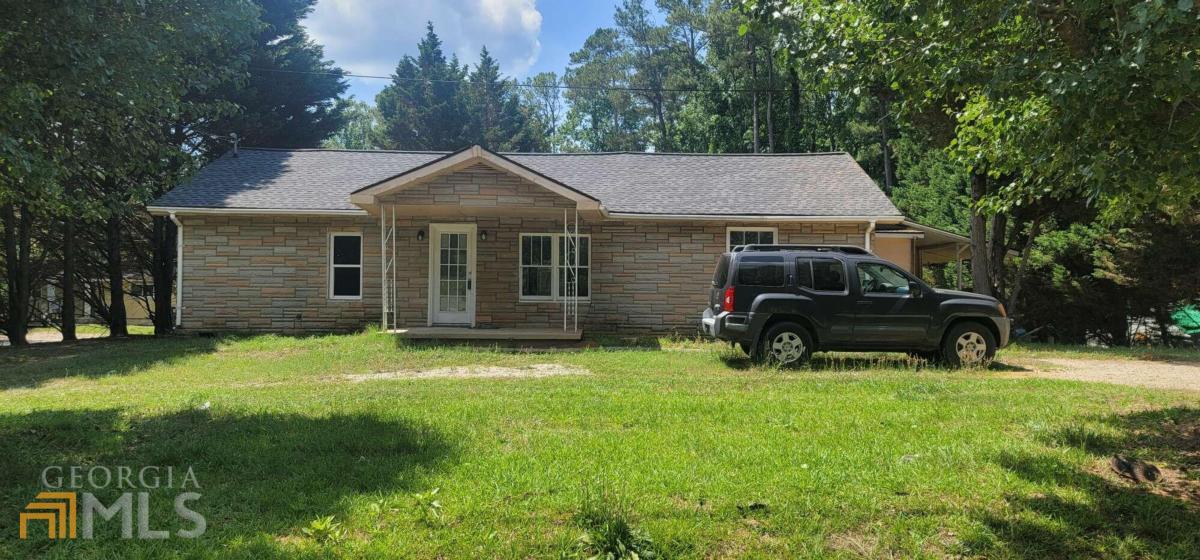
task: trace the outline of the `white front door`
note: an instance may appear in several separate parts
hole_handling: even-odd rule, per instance
[[[430,224],[430,295],[429,316],[431,325],[465,325],[474,326],[475,316],[475,254],[476,224]]]

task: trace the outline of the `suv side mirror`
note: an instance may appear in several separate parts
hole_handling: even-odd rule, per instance
[[[908,286],[908,290],[910,297],[917,298],[923,297],[923,293],[922,288],[920,284],[916,282],[910,282]]]

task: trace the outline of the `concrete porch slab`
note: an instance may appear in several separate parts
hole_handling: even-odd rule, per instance
[[[403,338],[429,340],[433,339],[454,340],[544,340],[577,341],[582,339],[582,330],[577,331],[543,328],[481,328],[459,327],[409,327],[411,328],[389,329],[389,333],[395,334]]]

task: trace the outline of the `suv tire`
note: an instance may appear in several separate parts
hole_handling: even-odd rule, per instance
[[[812,338],[808,330],[799,324],[788,322],[782,322],[772,326],[760,340],[753,357],[754,361],[761,363],[775,364],[786,367],[793,367],[807,363],[811,357],[813,350]]]
[[[947,333],[942,346],[942,356],[946,364],[952,367],[973,367],[986,366],[994,357],[997,349],[995,338],[989,329],[978,323],[969,321],[954,325]]]

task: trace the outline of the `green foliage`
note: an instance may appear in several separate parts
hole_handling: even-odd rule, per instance
[[[382,119],[377,108],[365,102],[351,98],[338,101],[344,106],[342,113],[345,119],[345,123],[322,143],[322,147],[338,149],[369,150],[378,148],[379,130],[382,125]]]
[[[631,520],[632,512],[628,504],[613,494],[611,490],[601,486],[600,490],[590,489],[586,492],[582,506],[575,516],[575,522],[583,528],[584,532],[578,537],[570,557],[591,560],[650,560],[658,557],[653,540],[642,529],[635,527]]]
[[[484,47],[474,73],[454,56],[447,61],[440,40],[429,22],[426,35],[419,44],[417,57],[406,56],[399,62],[392,81],[375,99],[383,122],[378,142],[384,148],[412,150],[456,150],[475,143],[496,151],[530,151],[543,148],[545,140],[533,123],[529,109],[521,106],[521,98],[514,90],[512,83],[500,75],[498,64]]]
[[[318,543],[324,545],[334,545],[338,544],[344,540],[346,536],[346,532],[341,523],[335,520],[334,516],[325,516],[313,520],[305,527],[301,529],[301,533],[308,537],[313,539]]]
[[[418,519],[427,526],[432,527],[441,526],[444,522],[443,506],[438,498],[440,488],[434,488],[426,492],[413,494],[414,506]]]
[[[337,99],[348,87],[343,78],[345,72],[324,58],[323,48],[310,38],[301,22],[312,10],[317,0],[255,0],[259,11],[259,27],[252,46],[240,54],[247,59],[246,73],[240,80],[223,83],[221,87],[199,92],[198,97],[221,100],[236,106],[236,112],[204,124],[200,127],[205,133],[218,137],[206,139],[206,151],[225,150],[228,145],[227,137],[231,133],[239,134],[243,145],[288,148],[310,148],[320,146],[323,141],[345,124],[345,105]]]

